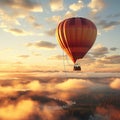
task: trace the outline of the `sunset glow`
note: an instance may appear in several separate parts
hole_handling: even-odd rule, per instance
[[[1,40],[0,49],[0,120],[120,120],[120,49],[120,0],[0,0],[0,42]],[[81,67],[81,71],[74,71],[73,68],[74,64],[69,57],[61,48],[56,38],[56,29],[59,23],[64,20],[72,17],[82,17],[90,20],[97,26],[97,37],[95,42],[92,47],[83,58],[78,60]]]
[[[0,66],[0,71],[35,71],[41,70],[45,71],[52,70],[64,70],[63,63],[63,52],[58,43],[55,35],[55,31],[58,23],[66,18],[73,17],[83,17],[88,18],[93,21],[97,25],[98,33],[96,41],[93,47],[87,54],[80,62],[84,71],[95,71],[116,72],[120,71],[120,57],[119,38],[119,24],[120,26],[119,17],[119,6],[117,7],[118,3],[112,1],[102,0],[98,2],[97,0],[89,0],[85,1],[77,0],[73,1],[55,0],[40,1],[36,0],[32,1],[27,1],[21,0],[21,2],[14,0],[11,1],[11,3],[4,1],[6,0],[1,0],[0,3],[1,8],[0,9],[0,29],[1,35],[0,53],[1,57],[0,62],[1,68]],[[69,57],[67,59],[65,58],[67,70],[72,70],[71,64],[72,66],[73,64]],[[69,66],[68,62],[71,63]],[[115,9],[112,11],[110,10]]]

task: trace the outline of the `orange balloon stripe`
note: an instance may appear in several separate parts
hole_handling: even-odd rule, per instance
[[[67,23],[69,22],[65,21],[63,23],[63,30],[65,38],[65,42],[64,40],[62,41],[66,43],[66,48],[68,49],[65,49],[65,51],[68,50],[68,55],[72,60],[74,63],[74,59],[73,54],[70,47],[72,47],[70,45],[72,41],[71,42],[69,41],[71,38],[71,33],[69,31],[69,27]]]
[[[59,24],[59,25],[56,31],[57,38],[60,45],[66,53],[70,55],[69,52],[70,53],[69,49],[64,49],[67,48],[68,48],[67,43],[62,41],[65,41],[64,33],[63,30],[61,32],[61,29],[63,29],[62,27],[63,27],[63,24]],[[72,57],[71,59],[73,59]],[[72,56],[70,56],[70,57],[71,57]]]

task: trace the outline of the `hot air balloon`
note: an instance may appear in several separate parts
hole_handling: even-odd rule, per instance
[[[81,70],[81,68],[77,62],[78,59],[82,59],[90,49],[94,43],[96,38],[97,33],[97,29],[94,23],[90,20],[85,18],[79,17],[72,17],[74,18],[70,18],[66,19],[59,23],[59,24],[56,30],[56,35],[58,42],[63,50],[64,50],[66,54],[70,57],[74,64],[74,70]]]

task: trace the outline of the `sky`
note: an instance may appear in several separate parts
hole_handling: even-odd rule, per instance
[[[105,72],[120,72],[120,34],[119,36],[120,28],[120,0],[19,0],[21,1],[15,0],[0,0],[0,43],[1,41],[0,48],[0,71],[59,71],[68,70],[68,71],[73,69],[73,64],[60,47],[58,43],[55,35],[55,31],[59,23],[63,20],[67,18],[74,17],[84,17],[89,19],[94,22],[97,28],[97,37],[95,43],[91,49],[87,54],[80,62],[82,67],[82,71]]]

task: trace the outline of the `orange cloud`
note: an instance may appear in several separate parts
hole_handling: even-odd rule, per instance
[[[96,113],[99,114],[99,118],[103,118],[100,120],[120,120],[120,110],[115,108],[112,106],[108,106],[108,108],[101,107],[97,107],[96,109]]]
[[[120,78],[117,78],[111,82],[110,85],[111,88],[120,90]]]
[[[0,119],[5,120],[26,120],[26,119],[32,112],[34,108],[35,104],[33,101],[29,100],[23,100],[19,102],[15,105],[16,104],[10,104],[6,106],[1,107],[0,110]]]
[[[31,82],[26,85],[26,88],[31,90],[34,91],[38,91],[39,89],[39,91],[43,88],[41,84],[40,84],[38,80],[35,80]]]
[[[69,90],[73,89],[71,90],[76,89],[80,89],[85,88],[88,84],[89,86],[93,85],[92,82],[86,82],[85,80],[81,79],[68,79],[67,81],[60,83],[56,85],[56,88],[62,90]]]

